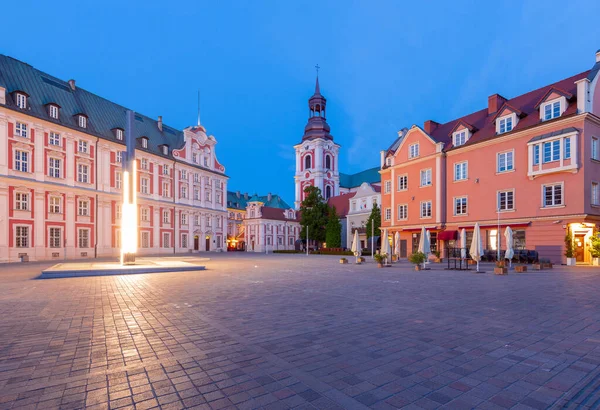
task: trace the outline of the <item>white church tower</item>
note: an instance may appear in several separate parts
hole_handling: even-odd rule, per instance
[[[309,118],[301,143],[294,146],[296,157],[295,186],[295,208],[298,210],[304,197],[304,189],[309,186],[314,186],[320,188],[322,196],[326,199],[339,194],[339,171],[338,158],[340,146],[333,141],[333,137],[330,133],[330,128],[326,121],[326,98],[320,94],[318,75],[314,94],[309,100]]]

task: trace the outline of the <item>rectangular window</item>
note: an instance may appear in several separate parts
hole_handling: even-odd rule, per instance
[[[122,163],[123,152],[121,151],[117,151],[116,154],[116,162],[118,163]]]
[[[500,119],[499,124],[499,132],[500,134],[511,131],[513,127],[513,123],[512,116],[510,116],[506,118]]]
[[[82,164],[78,164],[78,170],[77,181],[81,183],[88,183],[89,179],[88,178],[88,171],[89,169],[87,165]]]
[[[398,176],[398,191],[403,191],[408,189],[408,179],[407,175],[400,175],[402,176]]]
[[[16,150],[15,153],[15,170],[22,172],[29,172],[28,169],[29,169],[28,164],[29,153],[25,151]]]
[[[116,171],[115,180],[115,185],[117,189],[121,189],[122,185],[122,174],[120,171]]]
[[[89,216],[89,202],[85,200],[81,200],[79,201],[78,202],[78,215],[81,216]]]
[[[61,228],[51,227],[49,229],[49,247],[52,248],[58,248],[62,247],[61,240]]]
[[[432,202],[430,201],[423,201],[425,202],[421,202],[421,218],[430,218],[432,215]]]
[[[26,95],[20,93],[16,93],[16,100],[17,106],[21,109],[25,109],[27,104],[27,99]]]
[[[408,205],[406,204],[401,204],[403,205],[398,205],[398,214],[397,216],[398,220],[407,220],[408,216],[408,211],[407,213],[408,207]]]
[[[180,197],[184,199],[187,198],[187,186],[181,186],[180,191]]]
[[[49,135],[49,143],[50,145],[59,146],[61,145],[60,134],[59,134],[55,132],[50,132]]]
[[[115,209],[115,219],[120,220],[122,217],[122,209],[121,204],[116,204]]]
[[[83,140],[79,140],[78,145],[78,151],[81,153],[88,153],[88,142]]]
[[[454,169],[454,180],[457,181],[466,180],[467,178],[467,162],[459,162],[461,163],[456,163]]]
[[[170,184],[167,182],[163,182],[162,187],[162,196],[165,197],[170,197]]]
[[[142,231],[141,234],[141,244],[142,248],[149,248],[150,246],[150,233],[146,231]]]
[[[514,210],[514,193],[511,189],[510,191],[502,191],[498,192],[497,204],[497,208],[501,211]]]
[[[559,116],[560,114],[560,101],[555,102],[544,105],[544,120],[547,120],[555,118]]]
[[[148,222],[149,220],[149,209],[147,208],[141,208],[141,212],[140,217],[141,221]]]
[[[194,189],[194,199],[199,201],[200,199],[200,191],[198,189]]]
[[[600,159],[599,148],[600,147],[599,142],[597,137],[592,137],[591,142],[591,158],[595,160],[599,160]]]
[[[564,139],[564,149],[563,147],[564,155],[564,159],[570,159],[571,157],[571,138],[569,137],[565,138]]]
[[[391,182],[392,181],[388,180],[386,181],[385,182],[385,193],[387,194],[391,192]]]
[[[193,178],[195,183],[198,183],[199,181],[199,175],[198,173],[194,173],[194,177]]]
[[[163,166],[163,175],[167,175],[168,177],[169,173],[169,167],[167,166]]]
[[[511,151],[509,152],[499,153],[497,157],[497,173],[510,171],[514,169],[513,160],[513,152]]]
[[[78,242],[79,248],[89,248],[89,230],[87,229],[78,229]]]
[[[428,186],[432,185],[432,170],[430,169],[420,170],[420,179],[421,187]]]
[[[123,140],[124,133],[122,129],[116,129],[116,138],[119,140]]]
[[[555,140],[550,142],[545,142],[543,145],[543,162],[546,163],[560,160],[560,140]]]
[[[409,158],[415,158],[419,156],[419,144],[417,143],[413,144],[412,143],[409,147]]]
[[[168,224],[170,223],[170,212],[168,211],[163,211],[163,223]]]
[[[140,181],[141,182],[140,187],[140,192],[143,194],[148,194],[149,192],[149,179],[145,178],[141,178]]]
[[[600,187],[598,182],[592,182],[591,191],[591,204],[596,205],[600,205]]]
[[[466,143],[466,131],[462,131],[454,134],[454,145],[455,147],[463,145]]]
[[[163,248],[169,248],[170,246],[170,233],[163,233]]]
[[[454,199],[454,215],[467,215],[467,197],[460,197]]]
[[[143,148],[147,148],[148,146],[148,142],[147,138],[143,137],[141,140],[141,143]]]
[[[186,170],[181,170],[180,173],[181,180],[182,179],[186,180],[188,176],[187,172]]]
[[[15,195],[15,209],[17,210],[21,210],[25,211],[29,209],[29,194],[25,193],[17,192]]]
[[[61,213],[61,198],[57,196],[50,196],[49,199],[49,212],[57,214]]]
[[[58,119],[58,115],[59,111],[57,106],[54,105],[50,105],[49,108],[49,114],[51,118]]]
[[[192,159],[193,163],[196,163],[197,165],[198,161],[198,157],[197,153],[193,153],[192,155]]]
[[[534,145],[533,150],[533,154],[534,158],[533,159],[533,163],[534,165],[538,165],[540,160],[540,146],[538,145]]]
[[[212,227],[212,217],[208,216],[207,218],[206,216],[206,226],[208,227]]]
[[[49,163],[48,172],[50,177],[56,178],[60,178],[61,176],[61,160],[59,159],[50,157],[49,159]]]
[[[555,184],[551,185],[543,185],[543,199],[544,207],[554,206],[558,206],[563,204],[563,193],[562,184]]]
[[[148,168],[148,160],[146,158],[142,158],[140,162],[140,168],[143,170],[147,170]]]
[[[181,225],[188,225],[188,215],[184,213],[181,213],[180,218]]]
[[[19,137],[27,138],[27,124],[19,122],[16,122],[15,133],[16,136],[21,136]]]
[[[391,219],[391,208],[385,208],[385,212],[384,216],[386,221],[392,220]]]
[[[205,200],[207,201],[211,201],[211,193],[210,191],[206,191],[205,194]]]
[[[188,235],[186,234],[182,234],[181,237],[181,247],[183,248],[187,248],[188,246]]]
[[[78,117],[78,123],[79,127],[84,128],[88,127],[87,126],[87,118],[85,116],[81,115],[79,116]]]
[[[28,248],[29,246],[29,227],[27,226],[16,226],[15,237],[15,241],[16,247],[21,248]]]

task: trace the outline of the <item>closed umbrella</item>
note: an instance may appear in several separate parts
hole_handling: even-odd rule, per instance
[[[420,238],[418,251],[424,253],[426,258],[425,257],[426,261],[430,252],[430,242],[429,240],[428,231],[426,231],[425,227],[422,227]]]
[[[461,257],[462,259],[466,259],[467,239],[466,230],[464,227],[461,231],[460,240],[461,253]]]
[[[359,235],[358,230],[355,230],[351,248],[351,250],[354,254],[356,258],[356,263],[358,263],[358,259],[361,255],[362,253],[359,241]]]
[[[400,236],[398,231],[397,230],[394,237],[394,241],[395,247],[394,251],[399,261],[401,251],[400,244]]]
[[[380,253],[385,254],[386,256],[386,264],[387,262],[387,256],[388,258],[391,252],[390,245],[389,246],[388,232],[387,228],[385,228],[381,237],[381,246]]]
[[[477,272],[479,272],[479,264],[483,252],[481,238],[481,234],[480,230],[479,223],[476,223],[474,229],[472,241],[470,249],[470,254],[471,258],[477,262]]]
[[[512,257],[514,256],[513,243],[513,233],[512,229],[508,226],[507,227],[504,234],[506,241],[506,249],[505,258],[510,260],[509,261],[509,266],[513,267],[512,266]]]

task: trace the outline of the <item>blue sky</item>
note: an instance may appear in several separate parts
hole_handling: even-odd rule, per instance
[[[328,121],[336,141],[341,144],[340,171],[348,173],[379,165],[379,150],[387,148],[400,128],[432,119],[441,123],[486,106],[488,96],[497,92],[508,98],[589,69],[593,64],[595,51],[600,48],[600,1],[416,2],[388,1],[163,1],[56,1],[6,1],[2,13],[6,21],[0,51],[63,79],[75,78],[81,87],[154,118],[162,114],[165,123],[181,129],[196,122],[197,90],[201,90],[201,123],[218,139],[217,154],[230,178],[229,189],[255,193],[280,193],[290,204],[294,199],[294,159],[292,146],[300,141],[307,118],[307,100],[314,90],[315,64],[319,63],[321,90],[328,100]],[[17,30],[15,26],[17,18],[26,28]]]

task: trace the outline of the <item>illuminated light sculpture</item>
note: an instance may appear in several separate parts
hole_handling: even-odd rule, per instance
[[[136,172],[135,147],[135,139],[133,131],[134,117],[133,111],[128,110],[126,116],[126,133],[125,137],[126,145],[126,151],[123,157],[123,196],[121,224],[121,265],[130,265],[135,264],[135,258],[137,250],[137,239],[138,231],[136,183],[137,179]]]

